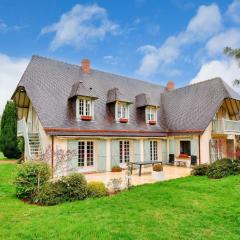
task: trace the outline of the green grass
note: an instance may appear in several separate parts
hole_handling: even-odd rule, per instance
[[[0,239],[115,239],[197,239],[211,239],[215,240],[220,239],[228,240],[240,239],[240,177],[230,177],[220,180],[210,180],[204,177],[191,177],[143,186],[136,187],[128,192],[123,192],[114,196],[62,204],[57,206],[49,207],[43,207],[26,204],[15,198],[13,181],[16,173],[16,164],[0,164]]]

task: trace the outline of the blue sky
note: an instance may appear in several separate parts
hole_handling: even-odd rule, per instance
[[[90,58],[92,67],[99,69],[159,83],[165,85],[168,80],[174,80],[178,87],[194,82],[201,81],[211,77],[220,76],[230,84],[235,77],[240,75],[238,65],[233,61],[222,54],[224,46],[240,47],[240,0],[204,1],[171,0],[167,1],[149,0],[110,1],[111,0],[91,1],[56,0],[48,1],[13,1],[1,0],[0,7],[0,113],[6,99],[10,97],[32,54],[35,54],[79,64],[82,58]]]

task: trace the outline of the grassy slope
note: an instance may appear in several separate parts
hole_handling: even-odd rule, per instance
[[[42,207],[26,204],[16,199],[14,193],[13,179],[16,172],[16,166],[9,164],[0,164],[0,239],[215,239],[240,239],[240,177],[231,177],[221,180],[209,180],[204,177],[191,177],[154,184],[137,187],[129,192],[124,192],[118,195],[111,197],[107,197],[100,199],[92,199],[59,205],[51,207]]]

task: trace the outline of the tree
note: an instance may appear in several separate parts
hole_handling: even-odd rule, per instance
[[[229,56],[234,58],[235,59],[239,62],[239,66],[240,64],[240,49],[233,49],[230,47],[225,47],[224,49],[224,53]],[[239,87],[240,83],[240,79],[235,79],[233,84],[236,86],[237,84]]]
[[[2,117],[1,122],[0,143],[0,148],[6,158],[19,158],[21,154],[21,153],[18,147],[17,132],[17,111],[15,103],[12,101],[8,101],[5,107]]]

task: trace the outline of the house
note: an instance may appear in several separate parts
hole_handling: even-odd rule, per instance
[[[175,89],[174,83],[170,81],[166,87],[156,84],[100,71],[91,68],[89,60],[84,59],[81,65],[74,65],[38,56],[33,56],[12,97],[16,103],[18,111],[18,136],[23,136],[25,140],[25,158],[29,160],[37,158],[50,147],[51,151],[51,164],[54,166],[56,160],[54,156],[55,149],[69,150],[77,152],[68,159],[73,165],[76,172],[110,171],[113,165],[123,165],[128,161],[152,161],[161,160],[166,164],[169,160],[169,153],[176,161],[183,160],[190,163],[190,156],[195,156],[198,164],[212,162],[219,158],[233,156],[239,143],[240,135],[240,95],[235,92],[221,79],[217,78]]]

